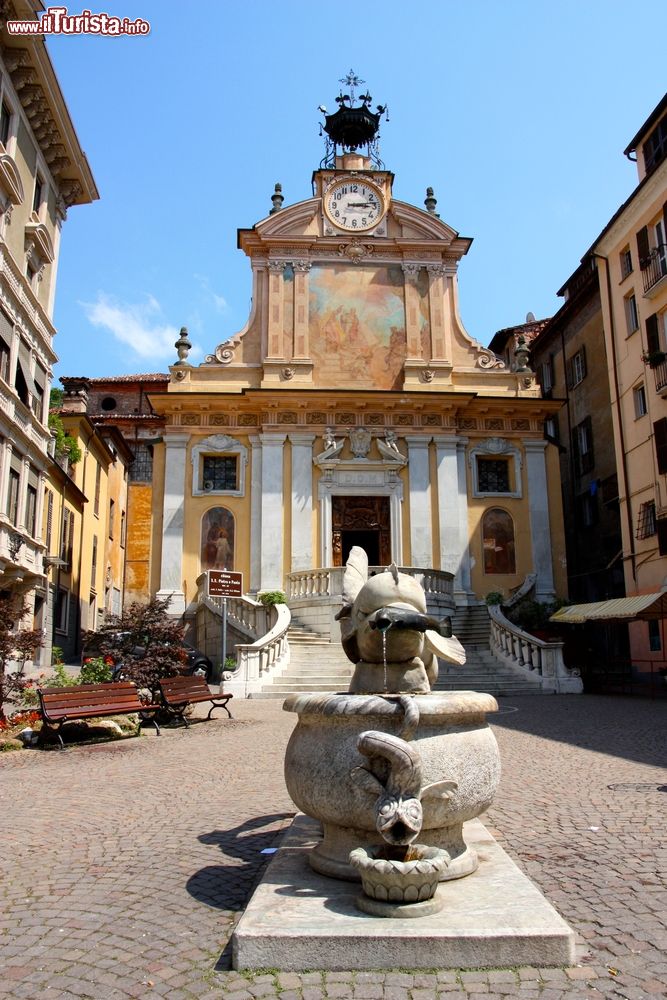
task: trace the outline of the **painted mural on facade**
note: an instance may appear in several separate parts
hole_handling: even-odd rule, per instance
[[[230,570],[234,569],[234,549],[235,531],[234,518],[231,512],[223,507],[215,507],[206,512],[202,519],[201,552],[201,567],[202,571],[210,569],[220,570],[225,569]]]
[[[349,263],[344,265],[314,265],[309,276],[309,307],[310,347],[315,369],[317,383],[321,386],[341,386],[353,382],[356,388],[396,389],[401,387],[406,345],[403,272],[398,266],[368,266],[350,267]]]

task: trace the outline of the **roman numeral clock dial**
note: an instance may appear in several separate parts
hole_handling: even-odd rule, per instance
[[[324,195],[323,204],[325,214],[328,220],[336,229],[348,232],[362,232],[367,233],[377,227],[384,217],[386,210],[385,199],[380,189],[370,182],[356,178],[344,178],[333,183]]]

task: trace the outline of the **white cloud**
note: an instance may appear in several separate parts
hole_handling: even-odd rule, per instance
[[[222,313],[226,311],[228,307],[226,299],[221,295],[217,293],[211,288],[208,276],[196,273],[193,276],[207,296],[209,296],[213,303],[217,312]]]
[[[134,304],[119,302],[104,293],[100,292],[95,303],[80,303],[90,323],[94,326],[108,330],[119,342],[127,346],[141,359],[165,359],[173,362],[177,359],[174,344],[179,335],[179,329],[175,326],[161,322],[161,306],[152,295],[148,295],[144,303]]]

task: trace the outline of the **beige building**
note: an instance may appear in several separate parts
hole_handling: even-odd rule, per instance
[[[0,27],[0,590],[25,595],[35,627],[47,628],[50,568],[44,563],[44,488],[50,466],[48,416],[49,394],[54,361],[52,319],[61,228],[70,207],[97,199],[95,183],[78,140],[42,38],[13,38]],[[31,19],[40,4],[26,0],[17,0],[4,6],[4,14]]]
[[[625,586],[628,596],[658,592],[667,586],[667,94],[646,120],[624,152],[637,163],[638,185],[619,209],[590,249],[598,266],[618,479]],[[665,638],[661,621],[631,623],[630,627],[632,662],[644,671],[665,658]]]

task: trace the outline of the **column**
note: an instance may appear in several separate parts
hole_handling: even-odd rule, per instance
[[[313,494],[312,490],[313,470],[313,443],[316,435],[305,433],[295,433],[289,435],[292,451],[291,516],[291,571],[308,570],[314,568],[312,537]]]
[[[408,447],[409,462],[408,466],[409,480],[410,526],[411,548],[411,565],[428,568],[433,567],[432,546],[430,472],[429,463],[429,447],[430,437],[405,436]]]
[[[533,560],[533,570],[537,577],[535,586],[536,600],[546,602],[553,600],[555,595],[553,573],[546,464],[546,452],[547,442],[543,440],[524,440],[523,444],[525,449],[529,515]]]
[[[184,614],[185,603],[182,585],[182,563],[185,491],[186,449],[190,436],[183,433],[165,436],[165,476],[163,513],[160,589],[157,596],[161,598],[169,597],[170,601],[168,611],[170,615]]]
[[[434,438],[436,445],[441,570],[454,574],[454,592],[457,603],[467,603],[470,586],[470,569],[467,510],[467,485],[465,463],[465,442],[453,436],[439,436]]]
[[[261,537],[260,574],[260,590],[279,590],[283,588],[283,528],[284,524],[283,505],[283,449],[287,434],[281,433],[263,433],[259,435],[262,446]]]
[[[459,438],[457,442],[457,472],[459,511],[460,566],[459,570],[460,592],[457,594],[455,584],[455,598],[463,603],[467,603],[469,599],[475,600],[472,590],[471,573],[471,561],[469,545],[468,494],[466,464],[466,446],[468,442],[468,438]]]
[[[250,575],[249,588],[252,593],[256,593],[260,589],[261,571],[261,508],[262,486],[262,448],[260,439],[258,435],[250,435],[249,439],[251,444],[251,470],[250,503],[251,516],[250,527]]]
[[[322,485],[320,480],[319,513],[320,549],[321,567],[331,567],[333,563],[332,538],[332,497],[330,493],[322,494]]]

